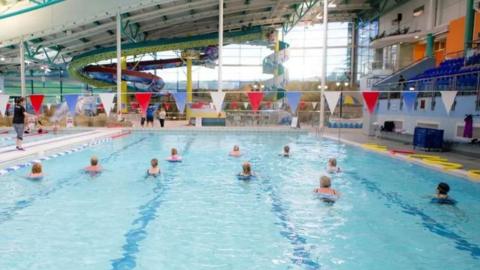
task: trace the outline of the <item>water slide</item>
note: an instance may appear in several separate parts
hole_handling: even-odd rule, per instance
[[[218,45],[218,33],[206,34],[188,37],[162,39],[151,41],[147,41],[122,45],[122,57],[138,55],[163,51],[178,50],[195,49],[200,51],[200,58],[194,61],[193,64],[204,65],[216,59],[216,45]],[[93,86],[101,88],[111,88],[115,87],[116,77],[116,66],[110,65],[91,65],[95,63],[116,58],[116,47],[110,47],[95,50],[77,56],[73,58],[68,67],[68,71],[71,77],[78,80]],[[184,65],[184,62],[179,58],[172,59],[147,61],[141,61],[137,63],[127,63],[127,69],[122,70],[122,80],[127,81],[130,89],[159,92],[164,86],[163,80],[159,77],[143,71],[162,68],[171,68]],[[272,28],[253,27],[246,30],[230,31],[224,33],[224,45],[239,43],[249,43],[257,45],[267,45],[271,44]]]

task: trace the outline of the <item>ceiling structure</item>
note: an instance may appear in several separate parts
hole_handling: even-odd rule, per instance
[[[122,43],[132,43],[163,38],[181,37],[218,32],[218,0],[172,0],[170,1],[158,1],[162,4],[135,9],[122,14]],[[115,46],[116,37],[115,32],[116,22],[115,13],[110,12],[107,16],[52,33],[48,32],[44,35],[38,35],[31,39],[24,42],[24,46],[28,68],[40,68],[52,70],[63,70],[72,57],[90,51],[102,48]],[[323,8],[323,1],[319,0],[224,0],[224,31],[246,29],[255,26],[280,28],[287,32],[297,23],[302,20],[313,22],[318,22],[322,20]],[[397,2],[393,0],[331,0],[329,7],[329,21],[350,21],[367,12],[372,12],[372,7],[384,7],[392,5],[384,2]],[[0,40],[0,72],[18,70],[19,43],[3,45]],[[0,5],[9,3],[25,2],[11,0],[0,0]],[[30,2],[43,2],[39,0]]]

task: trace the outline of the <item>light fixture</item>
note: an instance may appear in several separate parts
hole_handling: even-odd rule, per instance
[[[349,85],[348,81],[347,83],[346,81],[344,84],[345,87],[348,87]]]
[[[260,84],[260,88],[263,89],[264,87],[263,83],[261,86]]]
[[[420,37],[417,35],[415,35],[414,38],[417,39]]]
[[[1,56],[0,59],[0,61],[5,61],[6,60],[5,57]]]
[[[414,91],[416,89],[414,87],[410,87],[409,89],[410,91]]]
[[[338,6],[334,3],[330,3],[329,5],[328,3],[328,8],[335,8]]]
[[[336,85],[337,87],[340,86],[341,83],[340,82],[336,82]]]
[[[321,85],[319,85],[318,84],[317,89],[321,89]]]

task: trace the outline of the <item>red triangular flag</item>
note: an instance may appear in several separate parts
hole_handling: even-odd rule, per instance
[[[369,113],[373,113],[373,112],[375,109],[379,96],[379,92],[377,91],[363,91],[362,94]]]
[[[141,108],[143,114],[146,114],[147,108],[148,108],[152,93],[135,93],[135,96]]]
[[[263,98],[263,93],[261,92],[248,92],[248,94],[247,94],[253,111],[257,111]]]
[[[164,103],[163,105],[166,111],[170,110],[170,106],[171,107],[169,103]]]
[[[230,109],[234,110],[238,108],[238,105],[236,101],[232,101],[230,105]]]
[[[30,101],[34,110],[37,115],[41,113],[40,112],[41,107],[44,97],[44,95],[40,94],[37,94],[33,95],[29,95]]]

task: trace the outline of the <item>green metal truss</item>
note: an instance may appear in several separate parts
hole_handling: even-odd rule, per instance
[[[284,34],[288,33],[311,9],[311,8],[319,2],[319,0],[304,0],[303,3],[299,4],[295,4],[290,7],[294,10],[294,12],[286,17],[286,21],[283,25],[282,29],[283,33]]]
[[[55,4],[65,1],[63,0],[31,0],[29,1],[32,5],[22,9],[12,12],[0,15],[0,20],[11,17],[15,16],[29,12],[39,9]]]
[[[129,14],[127,13],[122,15],[122,35],[126,36],[130,41],[135,43],[144,41],[147,37],[145,33],[141,31],[141,26],[137,23],[131,22],[128,18]]]

